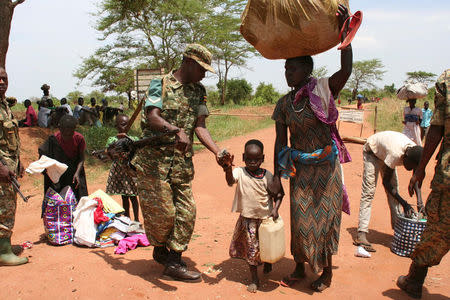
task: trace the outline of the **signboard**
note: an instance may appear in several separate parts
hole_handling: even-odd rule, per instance
[[[345,122],[359,123],[363,123],[364,121],[364,111],[360,110],[340,110],[339,113],[339,120]]]
[[[152,79],[155,75],[160,75],[164,74],[164,68],[160,68],[162,69],[139,69],[135,70],[134,75],[134,80],[135,90],[137,93],[137,98],[140,99],[144,96],[149,86]]]

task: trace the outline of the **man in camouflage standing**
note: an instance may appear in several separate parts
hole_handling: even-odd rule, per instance
[[[8,77],[4,68],[0,67],[0,122],[1,126],[0,133],[0,154],[1,160],[7,164],[6,166],[0,163],[0,265],[12,266],[24,264],[28,262],[27,257],[18,257],[12,252],[11,243],[11,236],[15,221],[16,203],[17,198],[10,179],[17,174],[21,175],[24,170],[20,167],[19,156],[19,148],[20,144],[18,132],[18,123],[13,116],[5,98],[5,94],[8,87]]]
[[[410,181],[409,188],[409,192],[412,197],[413,191],[413,187],[417,182],[420,187],[425,176],[425,168],[438,145],[443,140],[437,157],[438,161],[435,170],[435,174],[431,184],[431,192],[426,202],[427,225],[422,235],[421,240],[416,246],[414,251],[411,256],[412,261],[408,275],[399,277],[397,281],[397,285],[408,294],[415,298],[421,298],[422,292],[422,287],[429,267],[439,264],[444,255],[449,251],[450,245],[450,97],[448,90],[450,83],[450,69],[447,69],[439,78],[436,83],[435,104],[435,113],[430,124],[431,124],[426,140],[421,160]]]
[[[204,77],[206,71],[215,72],[211,65],[212,54],[204,47],[197,44],[191,44],[186,47],[180,68],[167,75],[152,80],[148,90],[148,95],[143,110],[141,125],[144,137],[151,137],[160,136],[155,146],[148,146],[139,150],[134,158],[133,163],[137,168],[138,190],[146,233],[150,243],[154,246],[153,257],[158,263],[165,265],[163,275],[175,280],[188,281],[195,281],[200,280],[200,273],[187,270],[186,264],[181,260],[181,253],[186,250],[194,228],[196,209],[192,193],[192,183],[194,172],[192,159],[193,153],[192,144],[194,132],[203,145],[215,155],[218,163],[219,149],[212,139],[206,127],[206,118],[209,114],[206,104],[206,95],[205,88],[200,82]],[[174,135],[161,135],[169,131],[179,131]]]

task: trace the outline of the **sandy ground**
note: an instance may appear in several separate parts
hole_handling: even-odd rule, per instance
[[[291,288],[279,287],[279,280],[293,270],[294,262],[289,251],[289,198],[285,197],[280,213],[286,224],[286,256],[275,265],[272,273],[260,276],[262,285],[257,294],[250,294],[245,290],[250,278],[245,261],[229,259],[228,247],[238,215],[230,212],[234,189],[227,186],[222,170],[216,165],[212,154],[202,150],[194,156],[196,171],[193,188],[197,206],[197,217],[194,235],[184,258],[190,267],[203,273],[201,283],[183,283],[163,280],[159,277],[164,269],[151,259],[152,247],[139,248],[124,255],[114,255],[114,248],[98,249],[82,248],[70,245],[59,247],[47,245],[41,238],[43,227],[40,216],[42,177],[27,176],[21,180],[25,194],[39,194],[26,204],[19,199],[13,243],[20,244],[25,241],[32,241],[34,246],[21,254],[29,257],[31,263],[17,267],[0,267],[1,288],[0,299],[131,299],[234,299],[238,298],[255,299],[299,299],[381,299],[410,299],[396,287],[395,282],[398,276],[407,273],[411,259],[400,257],[390,252],[390,244],[392,237],[387,201],[380,179],[373,204],[369,238],[377,251],[370,259],[355,258],[352,237],[356,232],[361,186],[362,162],[362,145],[346,144],[354,161],[344,165],[345,179],[351,202],[351,216],[343,214],[339,252],[334,258],[334,275],[331,287],[321,293],[313,293],[308,287],[317,276],[308,269],[307,278]],[[439,266],[431,268],[426,279],[423,299],[449,299],[450,294],[449,279],[450,256],[446,255]],[[235,154],[236,165],[242,165],[241,155],[244,143],[251,138],[259,138],[265,145],[266,162],[262,165],[272,171],[274,128],[268,128],[222,142],[220,146],[225,147]],[[23,147],[22,154],[25,165],[37,158],[36,147],[43,141],[43,129],[20,129]],[[95,179],[88,183],[90,192],[105,187],[107,172],[95,167],[88,167],[88,176]],[[407,184],[411,175],[401,167],[398,171],[402,195],[411,203],[415,204],[415,199],[407,196]],[[341,135],[359,136],[359,125],[341,123]],[[434,160],[427,169],[427,177],[423,186],[423,196],[427,197],[434,166]],[[362,135],[366,137],[373,133],[367,127]],[[287,181],[284,181],[286,191],[288,191]]]

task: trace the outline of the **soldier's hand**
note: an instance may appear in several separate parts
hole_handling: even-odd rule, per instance
[[[15,175],[11,170],[10,172],[9,168],[1,164],[0,165],[0,182],[11,182],[11,178],[15,176]]]
[[[185,153],[189,147],[191,143],[189,138],[183,129],[179,129],[181,130],[176,134],[176,143],[175,147],[179,150]]]

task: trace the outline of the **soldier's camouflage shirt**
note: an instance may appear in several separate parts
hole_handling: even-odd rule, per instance
[[[447,188],[450,186],[450,95],[448,92],[448,88],[450,84],[450,69],[448,69],[439,77],[436,83],[435,106],[435,111],[430,125],[444,126],[443,140],[439,152],[437,156],[438,162],[436,169],[435,175],[432,182],[432,187]]]
[[[156,107],[161,109],[161,117],[171,124],[183,129],[192,142],[196,123],[199,116],[208,116],[209,112],[206,106],[206,92],[204,86],[200,83],[181,84],[170,72],[170,74],[153,79],[150,84],[146,101],[142,111],[141,126],[143,133],[143,137],[150,137],[162,135],[159,132],[152,130],[147,122],[145,115],[146,109],[150,107]],[[164,146],[147,146],[139,150],[132,162],[140,172],[165,180],[169,175],[172,180],[179,180],[183,182],[189,181],[193,179],[194,171],[192,160],[193,151],[192,147],[184,155],[172,145]],[[163,136],[159,138],[157,143],[175,143],[175,136]]]
[[[0,123],[1,127],[0,134],[0,156],[4,158],[8,165],[11,171],[17,172],[18,163],[19,157],[19,152],[20,142],[18,130],[18,121],[14,118],[6,100],[0,99]]]

